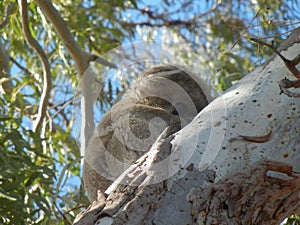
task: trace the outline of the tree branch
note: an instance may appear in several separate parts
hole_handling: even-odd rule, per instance
[[[89,140],[92,135],[94,128],[94,120],[93,99],[91,99],[92,94],[91,85],[93,80],[89,73],[84,76],[87,69],[90,61],[95,61],[109,67],[116,68],[116,65],[100,57],[94,55],[83,50],[75,41],[73,36],[67,26],[65,22],[58,12],[54,7],[50,1],[46,0],[35,0],[36,3],[40,8],[52,24],[55,30],[59,36],[69,52],[74,61],[80,76],[84,79],[81,80],[82,98],[81,105],[82,119],[81,130],[82,128],[81,137],[81,147],[83,152]]]
[[[98,56],[96,56],[85,51],[77,44],[74,38],[65,22],[58,12],[54,7],[50,1],[46,0],[35,0],[36,3],[40,8],[54,27],[55,30],[68,50],[72,57],[75,62],[75,64],[80,75],[82,76],[87,68],[90,61],[96,61],[104,65],[109,67],[116,68],[116,65]]]
[[[279,85],[281,92],[285,94],[290,97],[296,98],[300,98],[300,93],[296,93],[292,92],[289,90],[287,89],[292,88],[299,88],[300,86],[300,80],[296,80],[292,81],[286,78],[285,78],[280,81]]]
[[[5,16],[4,20],[0,23],[0,29],[4,28],[8,23],[9,21],[9,17],[12,12],[12,11],[14,4],[12,1],[6,8],[5,11]]]
[[[300,54],[299,54],[293,59],[292,60],[288,59],[281,54],[279,50],[277,50],[274,46],[267,43],[259,39],[255,38],[250,38],[250,40],[266,46],[272,49],[281,59],[285,64],[288,69],[288,70],[298,79],[293,81],[286,78],[282,79],[279,84],[279,85],[281,92],[282,93],[283,93],[290,97],[296,98],[300,98],[300,93],[294,93],[287,89],[291,88],[295,88],[295,89],[300,87],[300,72],[296,66],[300,63]]]
[[[21,16],[22,20],[22,24],[23,30],[26,40],[30,46],[34,49],[38,56],[42,64],[43,70],[43,86],[40,104],[36,120],[34,121],[33,128],[34,131],[37,132],[40,130],[43,120],[46,114],[47,107],[50,96],[51,86],[51,76],[50,65],[47,57],[45,53],[42,48],[36,40],[35,40],[30,32],[28,25],[28,12],[27,1],[25,0],[21,0],[20,5]]]
[[[8,64],[9,59],[19,67],[26,73],[31,74],[30,71],[29,71],[20,64],[13,58],[9,56],[2,42],[0,40],[0,78],[10,77],[10,72]],[[15,106],[18,110],[22,110],[23,113],[29,117],[29,115],[32,115],[36,113],[34,109],[30,103],[28,101],[24,100],[24,107],[21,107],[21,102],[17,99],[16,98]],[[61,140],[63,144],[69,148],[69,149],[74,150],[74,146],[78,145],[77,144],[77,140],[69,134],[65,137],[65,140]],[[11,80],[8,80],[0,84],[6,94],[10,94],[12,92],[13,86]],[[53,122],[52,127],[52,132],[54,133],[58,132],[62,130],[61,126]],[[76,151],[73,152],[76,153]]]
[[[300,63],[300,55],[296,56],[293,60],[288,59],[281,54],[274,46],[263,41],[257,38],[253,38],[253,37],[249,39],[255,42],[266,46],[272,49],[282,60],[293,75],[298,79],[300,79],[300,72],[296,67],[296,65]]]
[[[194,27],[195,25],[196,20],[205,16],[217,10],[217,9],[222,3],[222,1],[221,1],[217,3],[212,7],[205,12],[204,13],[200,13],[189,19],[184,20],[178,19],[169,19],[170,15],[173,14],[179,13],[180,9],[177,10],[167,15],[163,13],[158,14],[153,11],[149,10],[149,7],[147,6],[141,9],[139,8],[131,8],[132,10],[136,10],[140,12],[142,14],[147,15],[149,19],[154,19],[152,20],[157,21],[161,20],[161,23],[153,23],[149,21],[131,22],[122,22],[121,24],[124,26],[134,27],[140,25],[140,26],[161,27],[166,26],[168,27],[177,26]],[[188,2],[185,4],[187,5],[190,3]]]
[[[23,66],[14,58],[10,56],[9,55],[10,60],[21,70],[26,74],[31,75],[31,73],[28,69]]]

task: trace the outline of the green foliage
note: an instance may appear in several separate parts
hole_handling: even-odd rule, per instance
[[[42,140],[39,136],[28,129],[24,128],[20,122],[21,118],[8,114],[3,113],[0,119],[0,172],[1,170],[0,179],[0,224],[33,224],[39,221],[45,221],[51,216],[50,203],[48,198],[49,194],[53,192],[52,184],[54,183],[55,171],[55,165],[49,155],[43,153]],[[9,105],[9,102],[1,97],[1,107],[5,104]]]
[[[3,75],[0,67],[0,220],[0,224],[70,224],[76,215],[87,203],[80,182],[80,154],[72,129],[74,125],[73,115],[75,97],[73,89],[81,84],[73,61],[64,46],[60,38],[34,1],[29,1],[29,27],[32,34],[43,48],[51,65],[52,87],[47,116],[44,122],[44,131],[36,134],[32,130],[32,122],[37,111],[43,87],[41,62],[31,47],[25,42],[18,4],[14,4],[6,25],[0,28],[0,45],[3,44],[10,57],[9,66],[12,70]],[[178,40],[189,44],[188,50],[179,45],[171,55],[177,63],[183,62],[192,66],[190,51],[206,62],[211,74],[205,77],[220,90],[225,90],[272,54],[272,50],[251,41],[247,38],[255,36],[277,47],[283,38],[299,23],[299,2],[295,0],[285,1],[260,0],[254,1],[224,1],[216,7],[217,1],[208,0],[204,1],[176,0],[151,1],[93,0],[53,0],[52,2],[67,24],[79,45],[85,50],[94,54],[101,55],[122,44],[143,39],[160,41],[164,42]],[[127,86],[132,77],[123,77],[118,87],[112,80],[102,78],[103,86],[96,101],[102,112],[108,109],[122,88]],[[111,61],[126,60],[136,66],[133,52],[120,51]],[[0,23],[6,19],[6,11],[8,4],[16,1],[3,0],[0,6]],[[299,217],[291,217],[284,224],[299,223]],[[98,71],[100,76],[104,70],[102,66]],[[158,55],[150,56],[157,60]],[[198,74],[203,75],[201,69]]]
[[[300,215],[295,215],[293,216],[289,217],[291,218],[284,219],[286,220],[282,223],[280,224],[283,225],[300,225]]]
[[[60,219],[59,209],[63,208],[67,209],[71,206],[76,206],[75,199],[79,202],[84,202],[82,191],[75,187],[71,193],[65,193],[63,190],[66,184],[66,179],[70,178],[70,174],[79,175],[79,162],[80,158],[77,153],[58,151],[56,153],[50,149],[56,148],[63,149],[61,142],[66,134],[62,132],[43,139],[37,134],[33,132],[25,125],[29,122],[19,111],[20,108],[12,108],[7,106],[16,106],[20,107],[20,104],[16,104],[22,96],[13,92],[11,93],[17,98],[11,98],[7,95],[0,96],[0,172],[0,224],[57,224]],[[74,214],[66,214],[65,217],[72,221],[74,218]],[[71,162],[66,164],[65,162]]]

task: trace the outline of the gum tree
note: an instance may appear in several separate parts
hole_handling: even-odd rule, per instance
[[[1,112],[0,116],[1,168],[0,197],[1,222],[6,223],[23,224],[46,223],[72,223],[75,215],[88,203],[79,184],[80,152],[76,142],[81,141],[71,131],[74,124],[72,117],[76,96],[72,88],[82,86],[82,126],[86,128],[80,146],[85,146],[84,140],[88,140],[94,125],[92,104],[98,104],[102,112],[109,108],[121,88],[125,89],[132,77],[120,77],[120,87],[113,85],[113,79],[100,80],[106,88],[101,89],[97,102],[89,102],[89,83],[81,79],[88,68],[92,65],[103,71],[115,68],[121,60],[127,59],[127,64],[141,60],[125,47],[118,48],[119,52],[113,55],[104,53],[122,44],[139,40],[160,40],[161,46],[170,40],[186,44],[184,48],[168,53],[178,62],[193,66],[189,52],[199,56],[210,72],[206,77],[209,82],[217,86],[219,92],[228,88],[250,70],[258,68],[218,98],[188,126],[177,135],[185,139],[181,145],[188,148],[190,143],[197,143],[194,135],[224,141],[218,147],[208,148],[199,142],[192,160],[183,166],[183,173],[167,180],[167,191],[161,183],[143,188],[125,190],[143,197],[139,199],[123,199],[130,211],[121,211],[117,218],[120,222],[141,202],[146,201],[148,205],[157,208],[154,212],[143,209],[141,214],[133,219],[150,221],[154,218],[159,221],[168,218],[173,221],[203,221],[211,225],[213,219],[241,224],[245,221],[259,221],[275,223],[296,212],[298,183],[297,174],[297,123],[298,109],[297,98],[292,98],[289,87],[298,87],[297,83],[283,80],[286,76],[290,81],[299,79],[294,67],[297,63],[297,33],[285,42],[277,53],[277,47],[291,30],[295,28],[299,20],[297,13],[297,1],[282,2],[264,1],[237,3],[222,1],[162,1],[160,5],[135,1],[30,1],[4,1],[1,6],[0,73],[0,96]],[[184,212],[169,216],[166,206],[175,206],[178,201],[185,202]],[[269,175],[270,170],[288,175],[288,180]],[[141,61],[133,70],[137,74],[149,65]],[[204,178],[198,183],[181,182],[197,175]],[[275,56],[261,68],[257,65],[273,52]],[[98,205],[107,216],[107,202],[102,201]],[[183,194],[174,196],[170,193],[179,193],[179,183],[184,183]],[[145,197],[147,193],[159,193],[153,199]],[[153,205],[155,198],[162,199],[158,207]],[[111,193],[110,198],[115,198],[124,192]],[[163,143],[173,140],[176,144],[177,139],[169,136]],[[163,59],[151,53],[150,60]],[[261,218],[260,214],[274,216]],[[113,212],[121,205],[114,205]],[[211,120],[210,109],[215,117]],[[295,58],[294,64],[287,61]],[[187,138],[186,133],[195,134]],[[221,101],[222,111],[218,111]],[[243,206],[241,211],[236,205]],[[264,182],[258,180],[264,176]],[[253,200],[248,196],[257,196]],[[206,185],[201,185],[206,179]]]

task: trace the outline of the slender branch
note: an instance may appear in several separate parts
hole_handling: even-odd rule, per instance
[[[28,69],[23,66],[14,58],[10,56],[9,55],[10,60],[20,69],[26,74],[31,75],[32,74]]]
[[[82,77],[81,84],[82,95],[81,108],[82,117],[81,132],[81,152],[84,152],[85,149],[93,132],[94,128],[94,116],[93,101],[92,97],[93,95],[91,85],[94,82],[90,74],[84,74],[88,67],[90,61],[95,61],[104,65],[114,68],[116,68],[116,65],[107,61],[104,59],[89,53],[83,50],[76,42],[68,27],[63,19],[55,8],[49,0],[35,0],[36,4],[38,5],[52,25],[71,55],[74,61],[80,76]]]
[[[5,11],[5,15],[4,19],[0,24],[0,29],[4,28],[8,23],[9,21],[9,16],[11,15],[14,4],[12,1],[6,8]]]
[[[92,89],[90,88],[92,83],[88,78],[90,78],[89,74],[84,74],[88,67],[90,61],[95,60],[95,56],[83,50],[76,42],[67,25],[56,9],[54,7],[50,1],[46,0],[35,0],[36,3],[47,18],[50,21],[58,35],[61,39],[74,61],[78,72],[82,79],[81,82],[82,97],[81,102],[81,112],[82,116],[81,129],[81,152],[84,152],[86,147],[93,132],[94,128],[94,120],[93,99],[90,97],[93,96]]]
[[[239,36],[232,45],[228,52],[231,52],[232,50],[240,40],[245,34],[247,31],[247,30],[252,24],[259,15],[262,9],[261,7],[253,17],[249,23],[242,32],[241,31]]]
[[[58,12],[49,0],[35,0],[36,3],[40,8],[46,16],[47,18],[52,24],[55,30],[68,50],[72,57],[75,62],[75,64],[80,75],[82,76],[87,68],[90,61],[96,61],[104,65],[109,67],[116,68],[116,65],[98,56],[96,56],[85,51],[78,45],[74,38],[65,22]]]
[[[28,22],[28,10],[27,1],[25,0],[21,0],[20,5],[21,16],[22,20],[22,24],[23,30],[26,40],[30,46],[34,49],[38,56],[42,64],[43,70],[43,86],[41,98],[38,112],[36,120],[34,121],[33,128],[34,131],[37,132],[40,130],[43,120],[46,114],[47,107],[50,96],[51,86],[51,76],[50,65],[47,57],[41,46],[39,44],[33,37],[29,29]]]
[[[56,202],[54,202],[54,205],[56,209],[61,216],[65,224],[70,225],[71,225],[71,224],[65,214],[61,211],[59,207],[58,207]]]
[[[3,76],[10,77],[10,73],[8,65],[9,56],[3,45],[1,41],[0,42],[0,78]],[[34,107],[33,109],[32,104],[25,100],[24,99],[23,106],[22,105],[18,98],[17,100],[16,98],[15,106],[18,110],[22,110],[23,113],[28,117],[36,113]],[[65,139],[61,140],[64,145],[66,146],[75,153],[77,153],[77,151],[75,151],[77,144],[77,140],[69,134],[67,135],[66,135]],[[12,93],[13,86],[12,82],[9,80],[6,82],[2,83],[2,89],[3,87],[5,93],[9,94]],[[28,70],[19,64],[14,58],[10,57],[10,60],[16,64],[20,69],[24,70],[25,73],[30,74],[32,74]],[[62,128],[58,124],[54,123],[52,125],[52,132],[54,133],[61,132]],[[6,73],[1,73],[1,72],[5,72]]]
[[[70,124],[69,123],[69,122],[65,113],[64,114],[64,110],[67,106],[72,105],[74,100],[76,96],[71,97],[69,100],[68,100],[62,103],[55,105],[51,103],[49,104],[51,108],[56,110],[56,112],[50,117],[53,118],[54,118],[60,114],[62,116],[63,120],[65,120],[66,125]]]
[[[148,21],[132,22],[122,22],[121,24],[124,26],[134,27],[139,25],[141,26],[145,25],[146,26],[156,27],[171,26],[180,26],[182,25],[188,27],[195,26],[195,21],[217,10],[217,9],[222,3],[222,1],[217,2],[214,6],[203,13],[200,13],[189,19],[185,20],[175,19],[177,20],[172,20],[168,19],[171,14],[173,14],[180,13],[180,9],[173,11],[175,12],[168,13],[168,16],[164,13],[162,13],[158,14],[153,11],[149,10],[149,8],[147,7],[141,9],[131,8],[132,10],[136,10],[140,12],[142,14],[146,15],[151,19],[155,21],[160,20],[163,22],[159,23],[153,23]],[[189,2],[185,3],[189,5]],[[181,8],[185,6],[183,4],[183,6]]]

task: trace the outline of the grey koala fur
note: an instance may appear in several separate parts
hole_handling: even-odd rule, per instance
[[[97,193],[99,189],[103,193],[114,180],[136,160],[146,153],[159,135],[167,126],[167,135],[171,135],[179,130],[188,123],[208,104],[211,99],[208,86],[200,79],[192,76],[178,67],[163,64],[154,67],[140,75],[136,82],[133,82],[130,89],[121,100],[117,103],[106,113],[97,127],[86,150],[83,165],[83,178],[84,186],[90,201],[97,200]]]

